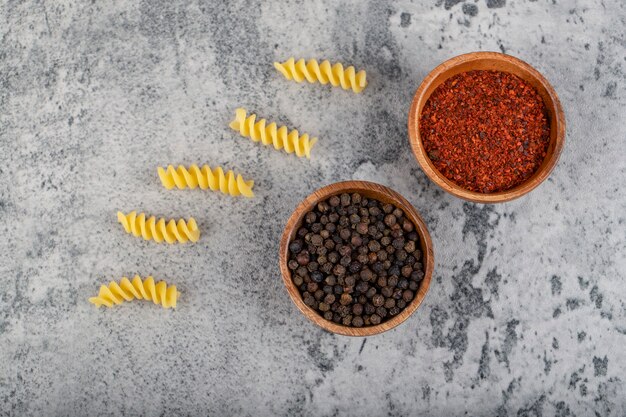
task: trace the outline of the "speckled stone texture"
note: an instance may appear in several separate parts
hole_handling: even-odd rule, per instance
[[[276,415],[347,415],[624,416],[626,412],[626,224],[626,126],[626,3],[621,0],[497,0],[233,2],[173,1],[4,1],[0,12],[0,414],[20,416],[173,415],[257,416]],[[312,325],[298,312],[284,289],[277,262],[278,240],[286,220],[298,202],[317,187],[345,179],[366,179],[388,185],[408,198],[425,217],[436,248],[435,276],[423,306],[406,322],[391,332],[365,339],[333,336]],[[568,123],[567,142],[558,166],[548,180],[528,196],[506,204],[485,206],[467,203],[442,192],[422,172],[410,153],[406,123],[411,97],[424,76],[439,63],[458,54],[480,50],[504,51],[531,63],[553,83],[563,103]],[[159,183],[155,167],[171,163],[224,165],[256,180],[256,197],[250,200],[201,191],[166,191]],[[310,161],[258,146],[227,128],[237,106],[320,137]],[[86,301],[102,283],[134,273],[149,274],[177,285],[182,294],[175,312],[140,301],[99,311]],[[367,70],[369,87],[360,95],[325,86],[297,84],[283,79],[271,63],[291,56],[341,61]],[[135,209],[165,217],[196,217],[203,232],[195,245],[160,245],[127,236],[116,220],[115,211]]]

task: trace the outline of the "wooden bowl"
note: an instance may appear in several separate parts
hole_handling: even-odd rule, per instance
[[[547,178],[557,162],[564,145],[566,125],[564,113],[555,90],[543,76],[531,66],[518,58],[495,52],[476,52],[458,56],[444,62],[429,73],[416,92],[409,113],[408,126],[411,148],[418,162],[428,177],[446,191],[458,197],[471,201],[481,203],[497,203],[513,200],[531,191]],[[547,108],[550,126],[550,140],[546,157],[535,173],[523,183],[509,190],[491,193],[480,193],[467,190],[449,180],[437,170],[426,153],[420,136],[419,127],[421,112],[433,91],[446,80],[455,75],[473,70],[495,70],[516,75],[536,88],[543,100]]]
[[[279,255],[280,268],[285,285],[292,300],[301,312],[309,319],[322,328],[333,333],[350,336],[371,336],[391,329],[403,322],[419,307],[428,290],[434,267],[434,256],[431,238],[424,222],[413,206],[398,193],[384,186],[375,183],[363,181],[347,181],[332,184],[317,190],[300,203],[286,224],[280,244]],[[334,195],[358,192],[364,197],[372,198],[385,203],[390,203],[402,210],[415,226],[419,236],[420,248],[423,252],[422,259],[425,274],[417,293],[409,305],[396,316],[387,321],[377,325],[358,328],[341,325],[325,319],[317,312],[304,303],[298,290],[292,279],[288,264],[289,255],[288,246],[301,226],[305,214],[315,207],[319,202],[324,201]]]

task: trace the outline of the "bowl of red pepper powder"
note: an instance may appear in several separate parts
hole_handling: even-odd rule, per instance
[[[416,92],[409,114],[409,132],[412,151],[425,173],[443,189],[460,198],[481,203],[494,203],[512,200],[529,192],[547,178],[557,162],[565,142],[565,117],[557,94],[547,80],[534,68],[520,59],[504,54],[492,52],[476,52],[455,57],[441,64],[426,77]]]

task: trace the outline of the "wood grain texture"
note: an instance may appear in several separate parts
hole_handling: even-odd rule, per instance
[[[384,186],[375,183],[363,181],[346,181],[329,185],[314,192],[299,204],[286,224],[280,244],[279,255],[280,268],[285,285],[292,300],[303,314],[317,325],[330,332],[350,336],[369,336],[381,333],[397,326],[403,322],[418,308],[428,291],[434,267],[434,255],[432,242],[425,223],[417,211],[406,199],[396,192]],[[366,197],[375,199],[385,203],[389,203],[401,209],[414,224],[420,239],[420,248],[423,253],[424,277],[420,284],[419,290],[410,304],[396,316],[389,320],[378,325],[357,328],[340,325],[325,319],[317,312],[304,303],[298,290],[291,278],[291,272],[287,265],[289,257],[288,246],[302,223],[304,216],[320,202],[338,194],[357,192]]]
[[[564,145],[566,127],[565,116],[556,92],[546,79],[534,68],[520,59],[500,53],[492,52],[475,52],[455,57],[441,64],[429,73],[416,92],[409,112],[408,125],[411,148],[418,162],[428,177],[447,192],[469,201],[480,203],[498,203],[512,200],[521,197],[535,188],[547,178],[556,165]],[[545,159],[535,173],[523,183],[509,190],[486,194],[467,190],[449,180],[435,168],[426,153],[421,139],[419,130],[420,116],[423,108],[433,91],[446,80],[454,75],[473,70],[495,70],[513,74],[521,78],[536,88],[547,108],[550,125],[550,142]]]

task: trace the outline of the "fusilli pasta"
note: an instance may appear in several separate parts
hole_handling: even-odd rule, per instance
[[[174,285],[168,286],[163,280],[155,284],[153,277],[149,276],[143,282],[137,274],[131,282],[127,277],[123,277],[119,284],[112,280],[108,286],[102,285],[97,296],[89,298],[89,301],[98,307],[102,306],[111,307],[116,304],[120,304],[125,301],[130,301],[134,299],[140,299],[151,300],[156,304],[160,304],[165,308],[175,308],[179,293]]]
[[[229,194],[233,196],[243,195],[247,197],[254,197],[252,190],[254,181],[245,181],[241,175],[235,175],[231,169],[225,174],[221,166],[213,169],[206,165],[201,168],[194,164],[188,169],[181,165],[176,168],[170,165],[165,169],[158,166],[158,175],[164,187],[170,189],[176,187],[180,189],[187,188],[195,189],[198,185],[201,189],[205,190],[209,188],[214,191],[220,191],[225,194]]]
[[[303,59],[296,61],[293,57],[282,63],[278,62],[274,63],[275,68],[279,71],[289,80],[294,80],[299,83],[306,79],[310,83],[319,82],[324,85],[330,83],[334,86],[340,86],[345,90],[352,89],[353,92],[359,93],[367,86],[366,73],[363,69],[357,72],[353,66],[344,69],[343,65],[340,63],[331,64],[328,60],[324,60],[320,65],[317,60],[312,59],[307,62]]]
[[[246,110],[242,108],[237,108],[235,118],[230,124],[231,128],[238,131],[243,137],[248,137],[255,142],[261,142],[264,146],[273,145],[276,150],[284,149],[288,153],[295,153],[299,157],[305,156],[309,159],[311,149],[317,141],[317,137],[310,138],[308,134],[304,134],[300,136],[297,130],[288,131],[286,126],[277,127],[276,123],[272,123],[268,125],[265,119],[261,119],[257,122],[255,113],[247,117]]]
[[[118,220],[123,226],[127,233],[131,233],[137,237],[141,236],[146,240],[154,240],[159,243],[165,241],[171,244],[176,242],[185,243],[189,241],[194,242],[198,241],[200,233],[194,218],[190,218],[186,223],[184,219],[179,219],[177,223],[175,220],[170,220],[166,224],[166,220],[162,218],[158,220],[153,216],[146,219],[144,212],[137,215],[136,211],[133,211],[127,215],[120,212],[117,213]]]

